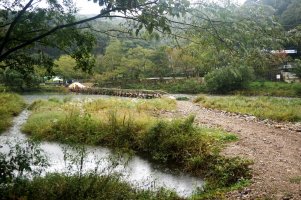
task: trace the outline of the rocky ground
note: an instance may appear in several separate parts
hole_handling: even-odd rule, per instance
[[[301,123],[279,123],[268,120],[262,121],[253,116],[235,114],[217,110],[207,109],[197,104],[187,101],[178,101],[176,112],[161,113],[164,115],[170,115],[170,117],[181,116],[187,116],[194,113],[196,117],[196,123],[211,127],[219,127],[229,132],[236,133],[239,137],[239,141],[229,144],[222,153],[227,156],[240,156],[253,160],[254,164],[252,165],[253,173],[252,183],[249,187],[239,191],[235,191],[228,194],[229,199],[266,199],[301,200]]]

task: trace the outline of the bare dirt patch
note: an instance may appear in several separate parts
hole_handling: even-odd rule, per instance
[[[172,117],[181,116],[187,116],[194,113],[196,117],[196,123],[211,127],[219,127],[229,132],[236,133],[239,137],[238,141],[230,144],[224,149],[223,154],[227,156],[239,156],[253,160],[254,164],[252,165],[253,173],[252,184],[247,188],[241,191],[235,191],[228,194],[230,199],[301,199],[301,181],[292,181],[297,180],[301,177],[301,135],[298,124],[283,123],[279,124],[266,121],[265,122],[259,121],[249,116],[242,116],[235,114],[231,114],[220,111],[207,109],[191,102],[185,101],[178,101],[177,106],[177,110],[173,112],[162,113],[163,115]]]

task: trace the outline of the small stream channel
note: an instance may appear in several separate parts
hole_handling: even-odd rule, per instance
[[[117,167],[111,168],[110,158],[115,155],[110,149],[102,147],[96,147],[86,146],[87,152],[85,159],[83,171],[87,171],[92,170],[98,167],[98,171],[105,173],[110,173],[114,172],[122,174],[122,179],[134,185],[139,188],[143,188],[143,189],[164,187],[176,191],[181,196],[190,196],[198,188],[202,188],[204,183],[201,179],[189,176],[184,174],[174,173],[169,170],[163,169],[157,165],[153,164],[146,160],[138,156],[133,156],[129,159],[121,159],[120,163]],[[41,142],[40,147],[45,153],[48,159],[50,166],[44,171],[49,172],[69,172],[66,166],[66,163],[64,159],[64,151],[74,152],[71,147],[55,142]],[[19,116],[15,117],[12,128],[0,135],[0,143],[2,147],[0,151],[4,152],[8,152],[9,148],[5,143],[8,142],[12,145],[19,143],[23,143],[28,139],[27,135],[23,134],[20,129],[31,113],[25,109]],[[51,97],[60,98],[66,97],[66,95],[25,95],[23,96],[27,103],[29,104],[38,99],[47,99]],[[108,96],[96,95],[76,95],[71,98],[74,99],[81,99],[88,98],[92,99],[103,98],[108,98]]]

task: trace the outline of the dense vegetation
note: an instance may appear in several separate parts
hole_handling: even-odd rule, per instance
[[[218,187],[229,187],[247,179],[251,176],[248,166],[251,162],[238,158],[227,158],[218,154],[224,144],[237,139],[235,135],[224,132],[220,130],[198,127],[193,124],[194,120],[192,116],[185,119],[175,119],[171,121],[167,119],[160,119],[157,117],[162,110],[169,109],[173,109],[175,105],[173,100],[157,100],[139,101],[135,102],[128,100],[99,100],[83,104],[74,102],[70,102],[64,103],[55,99],[48,101],[37,101],[30,106],[33,112],[28,121],[22,129],[36,139],[56,140],[67,143],[76,143],[85,144],[104,145],[149,156],[151,159],[166,165],[176,165],[178,170],[185,171],[198,176],[205,177],[208,182],[208,190],[214,189]]]
[[[118,176],[100,176],[96,174],[92,174],[80,176],[77,175],[71,176],[60,174],[49,174],[45,177],[36,177],[32,180],[27,179],[21,180],[15,184],[12,185],[4,190],[0,189],[1,193],[1,199],[9,199],[22,198],[40,200],[61,200],[59,199],[74,200],[99,199],[106,200],[114,200],[118,199],[123,200],[133,199],[148,200],[178,200],[182,199],[174,193],[162,189],[161,191],[141,190],[136,189],[132,186],[124,182],[122,182]]]
[[[77,7],[72,0],[62,1],[51,0],[43,2],[38,0],[26,0],[22,1],[0,1],[0,90],[18,91],[33,90],[66,92],[66,88],[46,86],[44,84],[52,84],[55,75],[63,78],[64,82],[74,80],[87,83],[91,86],[164,90],[173,93],[191,93],[230,94],[301,97],[301,83],[288,84],[275,82],[276,76],[284,71],[281,67],[285,64],[293,67],[284,70],[295,73],[300,79],[301,22],[300,11],[301,5],[300,0],[247,0],[242,6],[228,0],[191,2],[186,0],[171,1],[167,0],[94,0],[91,5],[99,7],[98,14],[85,16],[79,15]],[[164,115],[177,107],[175,101],[168,99],[146,101],[113,99],[82,102],[71,101],[67,98],[62,101],[55,99],[34,102],[29,108],[32,113],[23,130],[37,140],[48,140],[74,144],[104,145],[116,149],[143,155],[166,166],[175,165],[177,169],[197,176],[206,178],[207,184],[202,194],[197,194],[196,198],[210,199],[211,193],[219,195],[212,198],[223,198],[223,192],[231,188],[236,188],[247,183],[251,175],[249,167],[250,162],[236,157],[230,159],[219,154],[225,143],[237,140],[236,136],[219,130],[195,126],[193,116],[182,119],[169,119]],[[165,191],[153,192],[135,190],[113,176],[68,176],[60,174],[54,174],[41,177],[36,176],[31,180],[23,177],[19,179],[14,177],[16,170],[31,170],[30,156],[19,148],[19,157],[12,161],[0,153],[0,169],[6,173],[0,173],[0,189],[4,199],[42,199],[46,196],[50,199],[72,198],[83,199],[89,198],[110,199],[179,199],[175,194]],[[207,107],[245,114],[251,114],[263,119],[271,119],[279,121],[301,121],[300,108],[301,103],[299,99],[263,97],[209,97],[199,96],[196,101]],[[13,117],[23,109],[25,104],[19,96],[12,94],[0,93],[0,132],[6,130],[10,125]],[[297,49],[299,53],[289,56],[280,49]]]
[[[134,15],[133,18],[108,20],[106,14],[97,15],[94,21],[88,17],[76,17],[76,11],[69,2],[64,3],[66,8],[71,7],[66,13],[61,12],[59,5],[49,2],[52,12],[42,9],[35,13],[23,12],[21,18],[26,18],[31,15],[36,21],[30,26],[21,20],[5,35],[5,31],[0,35],[3,40],[0,47],[1,52],[0,77],[1,82],[14,89],[23,89],[36,87],[54,74],[68,80],[81,80],[85,82],[90,82],[103,87],[116,87],[129,88],[146,87],[184,93],[197,93],[205,91],[213,93],[226,93],[239,89],[245,89],[246,84],[253,80],[275,80],[276,74],[280,74],[279,66],[291,61],[301,55],[295,54],[292,58],[284,54],[270,53],[274,50],[287,48],[300,49],[299,15],[295,12],[300,5],[299,1],[256,1],[250,0],[242,5],[237,5],[229,1],[221,1],[217,3],[203,3],[191,6],[184,0],[175,5],[170,1],[161,1],[138,7],[129,0],[127,4],[119,4],[117,0],[112,6],[105,1],[99,1],[108,9],[108,13],[115,9],[119,12],[126,11]],[[45,35],[35,29],[43,25],[49,18],[53,16],[58,24],[65,22],[67,27],[62,28],[57,24],[46,26],[45,31],[59,26],[59,30]],[[168,77],[195,78],[186,80],[173,79],[171,84],[162,77]],[[23,33],[23,40],[29,42],[23,47],[22,41],[13,41],[13,37],[20,37]],[[205,76],[205,83],[201,84],[194,80]],[[89,21],[89,29],[82,29],[85,20]],[[77,29],[71,27],[74,22],[81,24]],[[5,20],[1,18],[0,23],[7,27]],[[170,14],[170,18],[163,15],[164,11]],[[42,17],[40,12],[46,12],[46,16]],[[12,9],[17,9],[18,5],[12,5]],[[144,12],[133,12],[136,8]],[[189,12],[189,17],[185,17],[185,12]],[[12,50],[5,52],[4,47]],[[26,31],[22,31],[23,27],[27,27]],[[6,12],[1,10],[3,17]],[[151,18],[145,13],[151,13]],[[23,48],[27,51],[17,51]],[[35,53],[25,53],[31,50]],[[29,34],[34,31],[36,35]],[[44,37],[37,39],[40,35]]]
[[[25,103],[22,98],[21,96],[15,94],[7,93],[0,93],[0,119],[1,117],[0,126],[0,133],[7,129],[11,124],[12,122],[13,117],[20,113],[23,109],[25,107]]]

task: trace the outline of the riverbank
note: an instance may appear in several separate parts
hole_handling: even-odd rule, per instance
[[[25,103],[21,96],[17,95],[18,94],[6,93],[0,93],[0,134],[11,126],[13,117],[17,115],[24,109],[25,105]]]
[[[107,146],[127,152],[142,154],[152,160],[163,164],[166,166],[177,166],[177,170],[200,177],[205,177],[207,184],[205,191],[208,192],[220,188],[230,188],[234,185],[239,186],[246,184],[251,175],[249,168],[249,161],[237,157],[233,158],[222,157],[219,153],[225,144],[238,139],[234,135],[219,130],[199,127],[194,125],[194,117],[192,116],[185,119],[158,119],[161,113],[175,110],[176,102],[170,99],[139,100],[113,99],[101,99],[94,101],[89,101],[84,103],[78,102],[65,102],[54,99],[50,99],[50,101],[38,101],[32,104],[30,108],[33,112],[23,129],[26,132],[31,135],[32,138],[70,143],[90,144]]]

